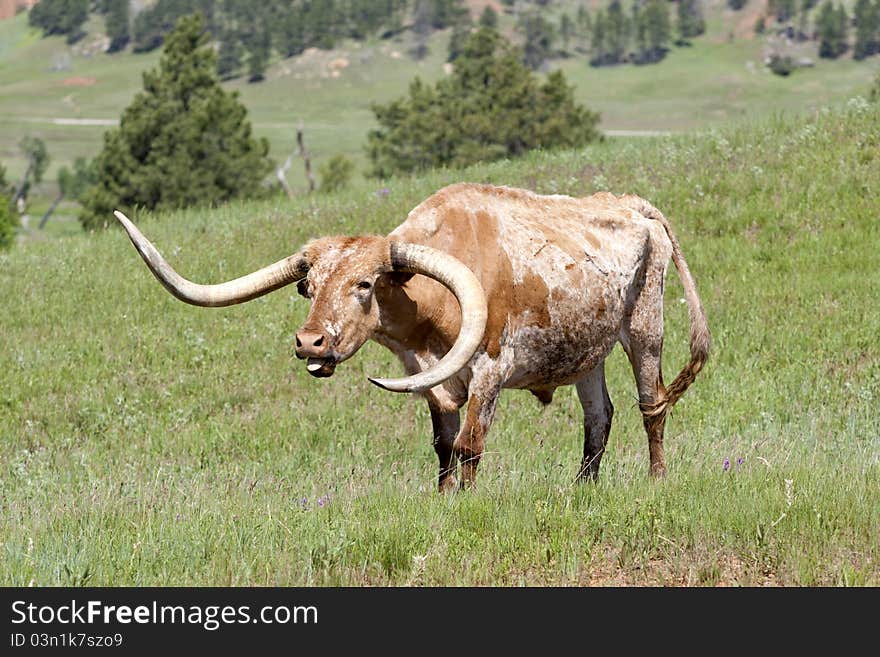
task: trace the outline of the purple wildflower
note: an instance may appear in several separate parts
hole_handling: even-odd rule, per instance
[[[384,198],[388,197],[390,193],[390,189],[386,187],[382,188],[376,192],[376,196],[380,198]]]
[[[725,457],[723,461],[723,469],[725,472],[729,471],[730,467],[730,459],[726,457]]]
[[[303,509],[307,509],[308,507],[308,497],[304,497],[300,500],[300,504]]]
[[[319,507],[323,507],[330,502],[330,495],[329,493],[319,498],[317,502]]]
[[[739,457],[736,462],[737,467],[741,466],[744,464],[745,458],[743,457]]]

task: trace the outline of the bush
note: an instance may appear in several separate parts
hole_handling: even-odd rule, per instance
[[[780,76],[788,76],[794,70],[795,66],[790,56],[782,56],[775,54],[772,55],[768,66],[773,73]]]
[[[329,193],[340,190],[345,189],[349,184],[354,171],[354,164],[346,155],[337,154],[325,164],[319,168],[321,179],[320,192]]]

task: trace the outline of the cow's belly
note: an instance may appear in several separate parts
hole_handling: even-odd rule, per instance
[[[504,384],[505,388],[532,388],[551,387],[573,383],[581,378],[607,357],[619,336],[623,310],[621,295],[613,293],[609,286],[591,291],[571,290],[557,293],[549,308],[551,321],[547,326],[520,324],[512,317],[508,330],[508,339],[505,346],[512,352],[512,365]]]

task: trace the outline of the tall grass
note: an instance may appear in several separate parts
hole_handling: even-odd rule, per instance
[[[306,305],[291,288],[229,309],[196,309],[174,300],[156,283],[119,230],[28,244],[0,257],[0,583],[145,585],[578,584],[880,584],[880,365],[878,292],[880,113],[857,98],[845,109],[796,120],[779,117],[751,127],[626,144],[605,143],[577,152],[533,154],[526,159],[390,182],[387,197],[365,183],[342,195],[137,217],[141,226],[185,276],[205,281],[229,278],[280,258],[318,234],[388,232],[421,200],[446,183],[464,180],[520,185],[547,193],[588,194],[601,189],[644,195],[670,217],[698,283],[713,334],[712,359],[667,421],[668,478],[649,481],[647,448],[629,366],[618,349],[608,361],[609,386],[616,410],[609,447],[596,485],[573,484],[582,448],[581,415],[574,393],[564,388],[547,410],[521,391],[504,392],[475,491],[443,497],[435,494],[436,461],[424,402],[376,389],[364,377],[400,371],[389,352],[370,344],[328,380],[313,380],[292,356],[292,334],[305,317]],[[673,271],[667,282],[665,370],[675,372],[687,359],[688,315]]]

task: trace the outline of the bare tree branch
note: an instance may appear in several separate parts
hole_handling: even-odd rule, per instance
[[[301,121],[300,123],[297,132],[298,153],[303,157],[304,161],[305,171],[308,182],[310,194],[314,192],[316,184],[315,183],[315,179],[311,169],[310,153],[306,148],[304,144],[303,131],[303,126]]]
[[[290,154],[285,161],[283,165],[276,170],[276,176],[289,198],[294,198],[294,193],[287,181],[286,174],[292,163],[293,154]]]
[[[285,175],[292,165],[293,156],[300,155],[304,159],[305,172],[308,183],[308,194],[314,193],[316,185],[314,176],[311,167],[310,153],[305,146],[303,125],[300,121],[296,134],[297,150],[290,154],[286,159],[283,165],[277,168],[276,172],[276,176],[289,198],[293,198],[295,194],[288,182]]]
[[[41,219],[38,225],[38,229],[42,230],[45,226],[51,216],[64,198],[64,194],[60,193],[55,199],[49,208],[45,213]]]

